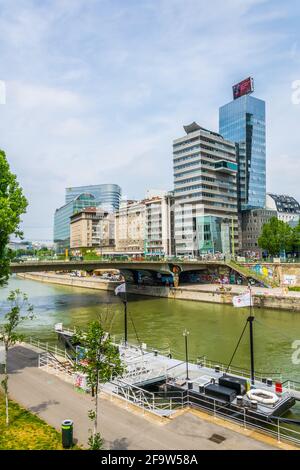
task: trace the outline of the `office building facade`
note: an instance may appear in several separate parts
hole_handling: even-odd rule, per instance
[[[87,193],[82,193],[77,196],[72,200],[60,208],[56,209],[54,217],[54,241],[57,253],[64,253],[64,251],[70,247],[70,219],[72,215],[88,207],[96,207],[97,203],[95,196],[91,194]]]
[[[70,218],[70,248],[73,253],[79,255],[88,249],[93,249],[97,254],[101,255],[105,249],[114,247],[114,214],[106,212],[101,208],[89,207],[73,214]]]
[[[66,188],[65,193],[65,204],[69,203],[82,193],[87,193],[92,194],[95,198],[97,202],[97,206],[101,206],[105,211],[112,212],[119,209],[121,198],[121,188],[116,184],[100,184],[98,185],[91,185],[76,187],[70,187]]]
[[[175,247],[176,255],[193,257],[206,254],[225,253],[235,252],[239,248],[238,229],[237,184],[237,165],[236,144],[224,139],[220,134],[203,128],[194,122],[190,125],[184,127],[186,135],[173,141],[174,196],[174,217]]]
[[[229,140],[238,144],[238,188],[239,210],[244,210],[254,208],[261,208],[265,207],[266,192],[266,136],[265,113],[265,102],[249,94],[239,96],[219,109],[219,132],[224,138]]]
[[[261,234],[263,225],[269,221],[273,217],[277,216],[276,210],[269,209],[263,208],[258,208],[256,209],[251,209],[243,211],[241,215],[242,242],[242,253],[247,256],[261,256],[262,251],[258,245],[258,239]]]

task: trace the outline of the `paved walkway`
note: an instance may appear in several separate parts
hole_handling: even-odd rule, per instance
[[[175,449],[179,450],[188,449],[252,449],[263,450],[274,449],[272,446],[256,440],[232,430],[200,418],[191,412],[185,413],[171,420],[167,420],[167,424],[162,424],[161,420],[153,418],[149,419],[105,399],[100,399],[100,430],[105,442],[105,449],[129,449],[160,450]],[[37,367],[37,353],[24,346],[15,346],[9,353],[10,387],[10,396],[26,408],[37,414],[51,425],[59,429],[63,419],[71,418],[74,422],[74,435],[79,444],[85,445],[88,437],[88,430],[91,424],[87,416],[88,412],[92,407],[91,397],[77,391],[69,384]],[[218,434],[226,438],[220,445],[209,440],[212,434]]]

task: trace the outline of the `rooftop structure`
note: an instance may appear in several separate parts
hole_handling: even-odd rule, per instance
[[[288,223],[291,222],[298,222],[300,215],[300,205],[297,200],[293,197],[288,195],[281,195],[270,193],[268,193],[266,200],[266,207],[277,212],[278,219]]]

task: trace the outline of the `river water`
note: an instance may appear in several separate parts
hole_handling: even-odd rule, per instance
[[[141,342],[158,349],[170,348],[174,357],[184,360],[184,329],[189,330],[188,341],[189,359],[194,360],[203,355],[217,363],[228,363],[243,329],[248,315],[248,308],[237,309],[229,305],[225,305],[160,298],[140,297],[132,295],[128,297],[128,341],[134,343]],[[34,307],[35,318],[23,324],[22,331],[26,336],[30,336],[54,343],[57,339],[54,329],[55,323],[61,322],[67,327],[80,326],[84,328],[90,321],[100,316],[113,334],[122,335],[124,331],[124,311],[122,302],[114,294],[101,291],[48,284],[18,278],[14,276],[10,280],[9,285],[0,289],[0,322],[3,320],[7,306],[6,298],[10,290],[19,289],[27,294]],[[270,375],[280,371],[285,379],[293,379],[300,382],[300,364],[294,364],[292,358],[295,351],[292,346],[295,340],[300,340],[300,312],[291,312],[279,310],[254,309],[255,319],[254,325],[255,337],[255,362],[256,370]],[[232,364],[250,369],[249,340],[249,333],[247,328]],[[288,416],[300,420],[300,401]]]
[[[202,355],[217,362],[227,363],[230,359],[244,326],[248,313],[248,308],[237,309],[229,305],[225,305],[159,298],[128,296],[128,341],[137,343],[137,338],[148,345],[159,349],[170,348],[174,357],[184,358],[184,341],[183,332],[185,328],[189,331],[188,342],[189,357],[193,360]],[[49,341],[56,341],[56,336],[53,328],[55,323],[61,322],[67,327],[79,326],[84,327],[92,320],[101,315],[113,334],[122,334],[124,330],[124,319],[123,306],[119,298],[111,293],[100,291],[47,284],[12,277],[7,287],[0,289],[0,322],[3,318],[6,304],[5,300],[10,290],[19,288],[27,294],[34,307],[35,319],[25,323],[21,329],[26,335]],[[300,340],[300,312],[291,312],[279,310],[255,309],[255,360],[256,370],[268,373],[281,371],[284,377],[300,381],[300,365],[293,364],[292,356],[295,351],[292,346],[295,340]],[[232,364],[249,369],[249,334],[247,329]]]

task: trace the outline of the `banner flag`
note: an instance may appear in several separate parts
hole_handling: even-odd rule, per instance
[[[246,292],[246,293],[236,296],[233,297],[233,303],[234,307],[243,307],[252,306],[252,300],[250,292]]]
[[[120,284],[120,285],[116,287],[115,291],[115,295],[117,295],[121,293],[125,293],[126,291],[126,285],[127,284],[124,283]]]

